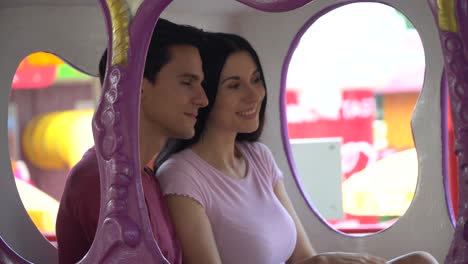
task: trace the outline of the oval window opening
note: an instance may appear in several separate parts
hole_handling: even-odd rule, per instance
[[[295,175],[306,198],[331,227],[347,234],[370,234],[386,229],[405,213],[412,201],[418,178],[418,163],[410,126],[411,116],[424,82],[425,62],[423,46],[418,33],[410,22],[401,12],[387,5],[374,3],[356,3],[342,6],[327,13],[316,20],[296,40],[297,45],[292,54],[287,70],[285,98],[287,128]]]
[[[14,177],[19,194],[26,211],[40,232],[52,243],[56,244],[55,225],[59,204],[69,170],[78,162],[86,150],[94,145],[91,123],[92,117],[100,92],[100,87],[98,79],[80,72],[57,57],[48,53],[39,52],[28,55],[19,65],[12,81],[8,112],[8,130],[10,158]]]

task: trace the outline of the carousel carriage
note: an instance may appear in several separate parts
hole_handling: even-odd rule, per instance
[[[139,172],[137,131],[139,91],[131,88],[140,85],[146,51],[153,27],[161,13],[176,22],[191,24],[210,30],[225,31],[242,34],[254,44],[264,64],[264,70],[268,76],[270,103],[268,107],[272,119],[262,140],[274,151],[285,174],[286,187],[309,236],[318,252],[329,251],[367,252],[385,257],[391,257],[415,250],[429,251],[442,263],[465,263],[468,258],[468,232],[465,226],[468,216],[467,180],[468,144],[466,140],[468,105],[466,79],[468,33],[465,28],[468,17],[468,6],[464,0],[386,0],[372,1],[392,6],[406,15],[418,29],[426,54],[426,69],[424,85],[414,113],[412,122],[419,163],[419,179],[415,196],[409,210],[388,230],[369,236],[346,236],[328,227],[318,214],[313,211],[297,184],[294,171],[288,166],[290,150],[282,123],[283,116],[273,116],[283,108],[282,102],[287,64],[291,57],[291,43],[297,43],[298,32],[327,12],[344,5],[360,2],[345,0],[242,0],[234,1],[204,0],[200,1],[140,0],[36,0],[9,1],[1,0],[0,5],[0,32],[2,36],[0,44],[0,74],[2,106],[7,105],[11,77],[22,58],[35,51],[46,51],[57,55],[87,73],[96,73],[99,54],[106,46],[110,49],[107,72],[101,99],[93,120],[93,130],[101,175],[101,192],[111,194],[113,184],[128,190],[128,195],[102,195],[100,218],[95,240],[89,252],[80,263],[167,263],[153,238],[145,205]],[[1,149],[0,206],[0,263],[57,263],[57,250],[35,228],[21,204],[8,161],[8,151],[6,147]],[[455,149],[459,163],[459,196],[458,219],[452,221],[446,199],[442,161],[446,154],[443,150],[442,102],[444,85],[448,85],[454,115]],[[0,139],[2,146],[7,146],[6,125],[7,108],[3,106]]]

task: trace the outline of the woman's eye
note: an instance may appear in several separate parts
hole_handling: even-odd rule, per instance
[[[253,81],[253,83],[257,84],[263,82],[263,78],[260,76],[256,77]]]
[[[239,88],[240,84],[239,86],[239,83],[233,83],[235,84],[231,84],[227,86],[231,89],[235,89]]]
[[[191,82],[182,82],[182,85],[189,86],[191,86]]]

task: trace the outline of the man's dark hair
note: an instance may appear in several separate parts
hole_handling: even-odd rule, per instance
[[[194,27],[186,25],[179,25],[164,19],[159,18],[155,26],[150,42],[147,54],[143,77],[152,83],[154,83],[159,72],[171,59],[170,47],[174,45],[189,45],[200,49],[203,41],[203,31]],[[101,58],[99,64],[99,76],[101,85],[103,84],[107,63],[107,48]]]

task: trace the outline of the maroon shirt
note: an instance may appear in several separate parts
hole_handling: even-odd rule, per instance
[[[56,223],[56,232],[59,255],[59,264],[65,264],[76,263],[84,257],[90,248],[95,236],[99,216],[100,202],[100,184],[98,164],[94,147],[85,153],[83,157],[71,170],[68,176],[63,195],[61,200]],[[179,243],[175,238],[174,230],[170,220],[167,208],[163,201],[159,183],[152,174],[150,168],[145,168],[145,172],[142,172],[142,180],[145,197],[154,236],[166,258],[172,263],[177,264],[181,263],[181,252]]]

